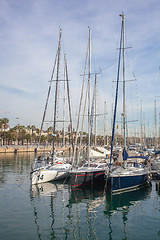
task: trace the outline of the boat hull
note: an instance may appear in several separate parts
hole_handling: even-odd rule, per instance
[[[83,171],[71,171],[70,174],[71,184],[73,188],[82,187],[92,186],[96,186],[100,184],[104,183],[104,179],[105,171],[103,170],[98,170],[94,171],[94,170],[89,171],[85,170]]]
[[[42,183],[53,181],[60,180],[64,179],[68,177],[71,166],[68,164],[64,165],[64,167],[58,166],[60,167],[53,167],[41,169],[37,169],[32,172],[31,175],[32,185]]]
[[[123,176],[110,176],[110,178],[108,180],[108,186],[110,191],[113,192],[118,192],[125,191],[136,188],[140,187],[144,185],[148,182],[148,174],[146,173],[142,174],[135,175]]]

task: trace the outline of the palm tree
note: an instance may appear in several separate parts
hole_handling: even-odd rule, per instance
[[[22,146],[24,143],[24,138],[26,131],[26,130],[25,126],[19,126],[19,143],[21,140]]]
[[[41,144],[45,145],[46,143],[46,139],[47,139],[45,135],[41,135],[41,140],[40,138]]]
[[[32,125],[31,128],[31,146],[32,144],[33,138],[35,141],[35,134],[32,133],[36,130],[36,129],[35,125]]]
[[[7,118],[1,118],[0,121],[1,135],[1,147],[4,143],[4,140],[5,134],[3,134],[3,132],[5,124],[9,123],[9,119]],[[3,143],[2,140],[2,135],[3,137]]]
[[[27,147],[30,140],[31,142],[31,135],[29,133],[25,135],[25,138],[27,142]]]

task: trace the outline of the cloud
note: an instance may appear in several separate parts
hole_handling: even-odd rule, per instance
[[[112,118],[112,106],[114,101],[115,85],[112,81],[116,79],[117,70],[118,52],[121,23],[120,13],[124,10],[126,22],[126,45],[133,48],[126,50],[126,79],[133,78],[133,72],[135,73],[139,90],[139,103],[142,98],[145,106],[150,106],[144,108],[146,112],[151,111],[155,96],[158,94],[158,79],[157,75],[160,61],[159,56],[160,29],[159,14],[160,6],[158,0],[141,1],[137,0],[131,1],[124,0],[108,1],[101,0],[97,2],[93,0],[85,1],[63,0],[59,1],[43,0],[30,0],[26,1],[14,0],[1,0],[0,17],[0,46],[1,50],[0,65],[0,84],[1,92],[0,101],[2,102],[5,96],[5,104],[3,110],[5,113],[6,108],[14,115],[21,115],[21,121],[33,123],[39,127],[48,89],[49,82],[51,75],[58,44],[59,32],[59,27],[62,27],[62,41],[61,62],[65,52],[67,54],[68,70],[70,81],[71,100],[72,104],[74,120],[77,121],[75,116],[78,109],[82,79],[81,73],[83,75],[88,38],[88,25],[91,29],[92,35],[92,46],[91,50],[92,56],[92,72],[99,71],[99,66],[102,70],[102,75],[98,75],[98,87],[100,102],[108,101],[108,117]],[[103,113],[103,104],[99,104],[99,111]],[[63,65],[61,65],[60,76],[63,77]],[[9,108],[10,100],[12,96],[12,107]],[[134,91],[134,82],[132,86]]]
[[[24,97],[30,95],[28,93],[20,89],[9,87],[5,87],[7,86],[0,85],[0,91],[6,92],[6,94],[15,95],[17,95],[21,97],[22,95]]]

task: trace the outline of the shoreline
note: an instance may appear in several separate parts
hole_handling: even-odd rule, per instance
[[[11,153],[28,152],[36,152],[37,146],[37,145],[30,146],[24,145],[4,145],[6,146],[1,146],[0,149],[0,154],[3,153]],[[52,151],[52,146],[50,145],[48,146],[44,145],[40,145],[38,148],[37,152],[47,152]],[[72,147],[68,147],[64,146],[65,147],[55,147],[55,150],[58,151],[65,151],[70,150],[68,149]]]
[[[37,147],[35,144],[35,146],[17,145],[12,146],[4,145],[6,146],[1,146],[0,149],[0,154],[3,153],[11,153],[26,152],[35,152]],[[44,152],[49,151],[51,150],[51,146],[39,146],[38,152]]]

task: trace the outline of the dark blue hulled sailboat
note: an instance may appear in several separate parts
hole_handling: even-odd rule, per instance
[[[108,180],[108,186],[110,190],[112,193],[117,192],[135,189],[147,184],[149,180],[149,170],[136,162],[127,162],[122,166],[120,166],[116,168],[111,172],[110,172]]]
[[[125,98],[125,45],[124,26],[125,18],[123,12],[120,16],[122,17],[122,24],[120,42],[119,60],[118,67],[117,81],[116,92],[115,104],[114,115],[112,133],[111,151],[110,162],[110,169],[109,173],[106,173],[107,183],[107,185],[111,193],[119,192],[128,190],[135,189],[142,186],[148,182],[150,172],[148,168],[143,166],[141,163],[138,163],[137,158],[141,158],[139,157],[129,157],[127,152],[126,149],[126,119]],[[119,166],[115,167],[111,167],[112,157],[113,148],[114,136],[115,129],[116,115],[117,106],[118,94],[119,79],[121,56],[121,52],[123,49],[123,115],[122,113],[123,121],[123,126],[124,142],[124,146],[121,158],[121,161],[120,159],[120,155],[118,161],[122,163]]]

